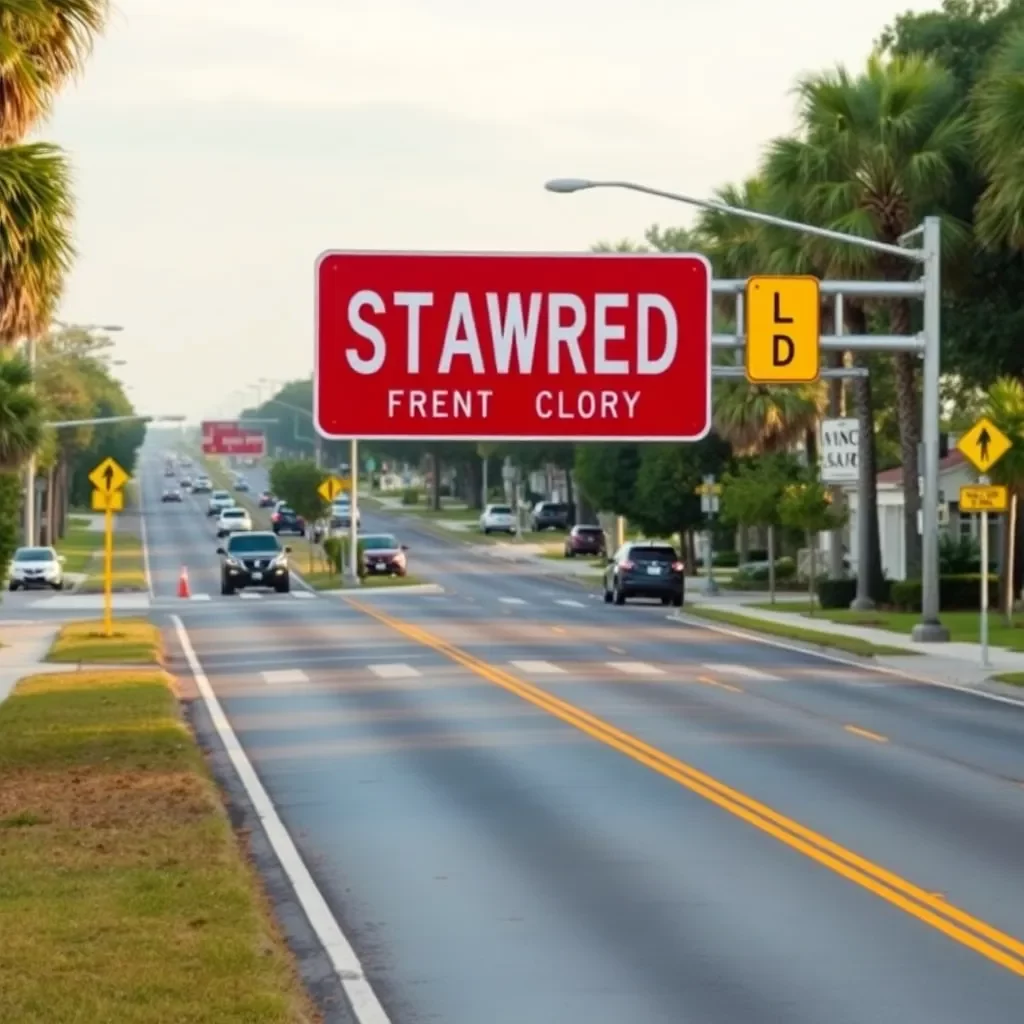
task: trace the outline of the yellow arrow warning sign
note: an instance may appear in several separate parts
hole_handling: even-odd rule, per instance
[[[122,489],[129,479],[129,475],[125,471],[113,458],[108,457],[95,467],[88,478],[95,488],[105,494],[109,494]]]

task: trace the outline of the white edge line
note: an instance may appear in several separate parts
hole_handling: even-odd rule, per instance
[[[142,549],[145,575],[148,593],[150,598],[155,598],[151,572],[145,511],[142,476],[140,474],[137,478],[137,495],[139,503],[140,527],[140,537]]]
[[[725,627],[695,615],[688,617],[684,614],[666,615],[667,620],[701,627],[725,635],[740,639],[749,640],[780,649],[800,653],[849,667],[868,670],[875,673],[904,679],[966,694],[980,698],[1024,708],[1024,700],[993,693],[962,685],[919,675],[899,669],[869,664],[788,643],[751,632]],[[908,652],[909,657],[915,652]]]
[[[323,897],[255,771],[224,712],[201,665],[180,616],[172,615],[176,633],[198,689],[208,710],[213,724],[261,822],[277,858],[285,871],[310,924],[331,961],[359,1024],[392,1024],[366,977],[362,964]]]

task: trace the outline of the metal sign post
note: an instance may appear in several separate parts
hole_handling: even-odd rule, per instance
[[[846,352],[911,353],[923,356],[922,393],[922,561],[922,598],[921,621],[912,630],[913,639],[922,642],[947,642],[951,635],[939,620],[939,483],[941,267],[941,223],[938,217],[926,217],[922,225],[900,237],[898,245],[853,235],[768,214],[621,180],[593,180],[582,178],[561,178],[547,181],[546,190],[556,193],[570,193],[597,188],[625,189],[865,249],[919,265],[922,273],[915,281],[820,281],[821,296],[845,296],[848,300],[873,299],[920,299],[923,306],[923,329],[919,335],[837,335],[819,337],[820,350]],[[737,299],[736,335],[713,335],[712,346],[744,351],[743,365],[778,367],[781,380],[785,362],[791,370],[798,361],[797,349],[813,336],[813,323],[798,322],[804,309],[804,319],[816,317],[810,303],[791,303],[789,309],[783,308],[781,291],[778,312],[772,295],[770,323],[755,325],[742,315],[741,297],[748,287],[746,281],[713,281],[712,290],[715,295],[735,295]],[[859,574],[864,584],[868,566],[866,546],[861,545]],[[747,344],[768,345],[768,352],[746,354]],[[909,243],[920,236],[920,248],[911,248]],[[864,520],[865,508],[860,502],[859,517]],[[785,334],[786,343],[776,340]]]
[[[721,591],[714,577],[713,559],[714,555],[713,532],[713,520],[720,507],[720,501],[721,485],[716,483],[714,474],[708,474],[703,477],[703,483],[696,488],[696,493],[700,496],[701,504],[701,512],[708,517],[708,524],[705,533],[705,554],[707,575],[706,594],[715,595]]]

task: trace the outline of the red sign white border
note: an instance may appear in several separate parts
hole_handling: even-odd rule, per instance
[[[397,250],[331,249],[319,253],[314,265],[314,297],[313,342],[314,351],[313,426],[322,439],[332,441],[407,441],[464,442],[468,444],[479,442],[510,443],[523,442],[556,443],[693,443],[703,440],[712,432],[713,290],[714,273],[709,259],[702,253],[688,253],[553,252],[484,250]],[[706,363],[707,367],[706,402],[704,413],[705,429],[700,435],[672,436],[625,436],[533,435],[511,438],[506,435],[481,435],[471,439],[442,434],[387,435],[375,434],[331,434],[321,429],[319,409],[319,377],[320,269],[323,262],[332,257],[387,257],[460,258],[591,259],[623,258],[635,255],[646,260],[697,260],[705,265],[709,283],[706,314]]]

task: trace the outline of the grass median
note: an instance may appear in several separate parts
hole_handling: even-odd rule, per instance
[[[54,663],[159,665],[163,663],[163,646],[160,629],[145,619],[114,619],[111,637],[104,635],[102,620],[71,621],[62,626],[47,655],[47,660]]]
[[[698,606],[688,605],[684,611],[688,615],[741,628],[757,633],[822,647],[826,647],[861,656],[912,656],[919,653],[902,648],[879,645],[857,638],[771,621],[740,613]]]
[[[65,535],[54,544],[56,550],[65,558],[64,569],[66,573],[87,574],[92,571],[94,557],[102,558],[104,542],[104,531],[100,529],[93,529],[91,517],[73,516],[68,519]]]
[[[4,938],[0,972],[4,1020],[25,1024],[116,1021],[120,1024],[310,1024],[317,1019],[275,928],[258,881],[241,852],[195,742],[179,717],[169,677],[161,671],[131,670],[59,673],[23,679],[0,709],[0,889]]]

